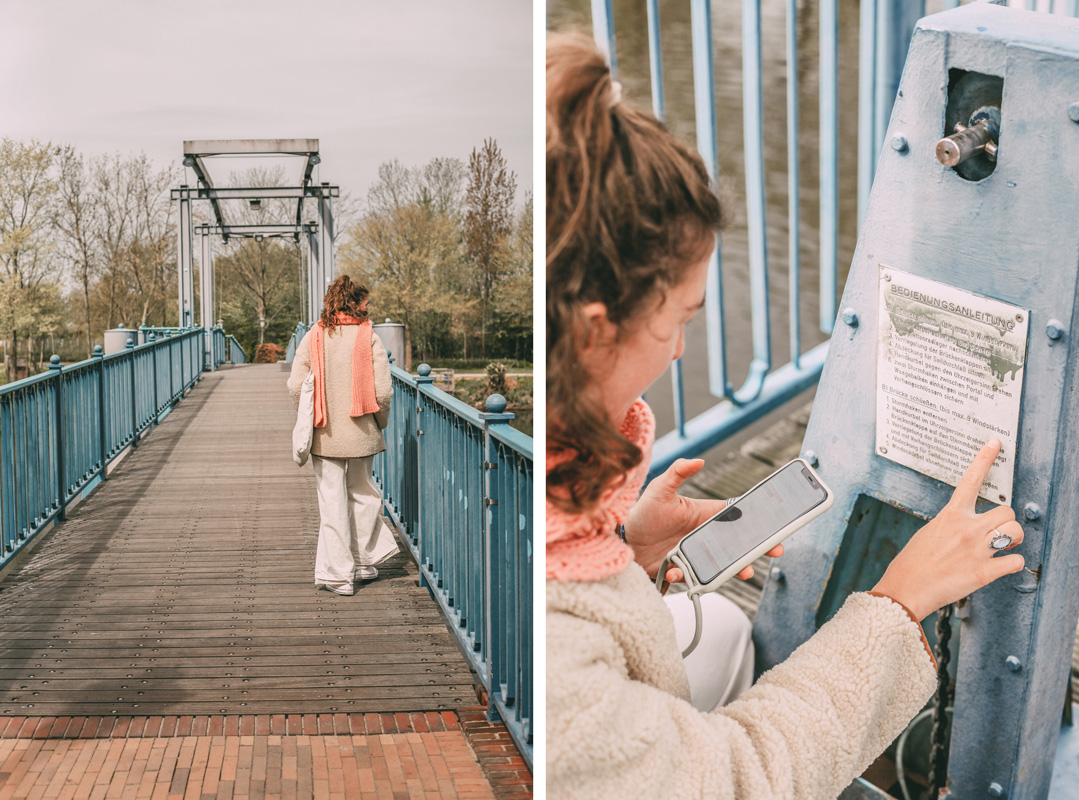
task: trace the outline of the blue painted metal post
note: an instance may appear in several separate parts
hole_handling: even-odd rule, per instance
[[[139,438],[138,431],[137,400],[137,378],[135,365],[134,342],[132,338],[128,338],[126,344],[128,358],[130,366],[129,372],[131,380],[131,425],[132,437],[131,444],[132,448],[137,447]]]
[[[426,403],[420,388],[434,383],[435,377],[431,375],[431,367],[426,364],[421,364],[418,369],[416,403],[417,467],[416,485],[420,495],[420,502],[423,503],[423,477],[425,458],[425,427],[427,423],[424,417]],[[423,567],[426,557],[423,550],[423,514],[418,514],[417,519],[417,529],[416,533],[417,549],[416,556],[418,564]],[[432,589],[422,569],[419,569],[419,586]]]
[[[500,613],[502,605],[496,601],[511,589],[499,581],[502,571],[494,566],[502,561],[498,539],[507,521],[502,518],[504,513],[500,505],[497,476],[491,473],[498,468],[497,444],[491,437],[491,425],[506,425],[515,415],[505,412],[508,403],[501,394],[493,394],[486,399],[487,412],[480,415],[484,423],[484,552],[486,625],[485,638],[487,652],[488,720],[500,719],[495,702],[497,687],[494,672],[494,662],[500,655],[495,636],[504,630],[506,622]]]
[[[151,332],[148,337],[148,341],[151,345],[151,349],[152,371],[151,382],[153,389],[153,410],[152,425],[157,425],[160,408],[158,404],[157,363],[157,354],[158,350],[156,342],[156,334]]]
[[[849,593],[873,588],[897,550],[950,500],[954,484],[981,444],[995,435],[1006,444],[979,512],[999,503],[1014,510],[1025,531],[1017,550],[1030,570],[1005,576],[967,597],[952,623],[955,691],[947,777],[949,798],[1005,797],[1016,800],[1074,797],[1074,786],[1050,785],[1079,610],[1076,576],[1079,571],[1079,447],[1079,397],[1073,389],[1079,372],[1079,354],[1072,339],[1079,326],[1079,233],[1075,224],[1079,147],[1079,111],[1072,118],[1079,53],[1073,20],[978,2],[925,18],[917,25],[886,139],[903,145],[883,148],[841,306],[848,326],[832,342],[803,445],[817,454],[821,475],[836,493],[835,508],[787,541],[782,580],[768,580],[753,625],[759,670],[782,662],[832,616]],[[989,174],[973,177],[938,160],[935,148],[951,124],[994,102],[999,80],[1003,80],[998,154]],[[998,353],[1010,352],[1012,368],[998,373]],[[957,71],[978,79],[960,87],[954,78]],[[932,616],[924,624],[932,641]]]
[[[108,424],[106,390],[106,381],[103,349],[101,345],[96,345],[93,350],[93,357],[97,363],[99,414],[100,438],[100,476],[102,480],[107,480],[108,450]]]
[[[55,431],[56,461],[58,517],[63,522],[66,518],[66,508],[67,484],[65,476],[64,457],[64,427],[63,386],[63,373],[59,355],[51,355],[49,368],[55,383],[55,392],[56,400],[55,404],[56,424]]]

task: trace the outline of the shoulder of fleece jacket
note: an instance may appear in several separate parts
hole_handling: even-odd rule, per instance
[[[699,712],[686,701],[685,677],[667,608],[638,565],[618,575],[593,583],[547,582],[547,761],[550,798],[663,797],[706,798],[833,798],[893,740],[934,691],[935,675],[917,629],[904,610],[890,600],[861,594],[852,596],[836,616],[786,662],[768,673],[743,697],[713,715]]]

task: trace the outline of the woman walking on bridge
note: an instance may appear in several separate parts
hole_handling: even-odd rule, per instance
[[[372,479],[372,457],[386,449],[382,431],[388,423],[392,390],[388,356],[368,317],[368,289],[341,274],[326,291],[322,316],[297,346],[288,386],[294,404],[298,406],[302,387],[309,375],[313,377],[314,413],[311,453],[318,491],[320,522],[315,568],[315,586],[343,595],[354,595],[354,580],[372,580],[378,575],[374,564],[398,549],[391,533],[381,520],[381,499]]]

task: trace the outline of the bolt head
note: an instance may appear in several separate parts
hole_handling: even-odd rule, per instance
[[[1079,123],[1079,102],[1071,104],[1068,109],[1068,115],[1071,120],[1075,122]]]
[[[806,450],[803,454],[803,458],[814,468],[818,466],[819,461],[815,451],[811,450]]]
[[[1064,331],[1062,323],[1056,320],[1050,320],[1046,327],[1046,335],[1053,340],[1059,340],[1063,335]]]
[[[896,135],[891,140],[890,144],[893,150],[900,153],[905,153],[908,149],[908,143],[905,137],[901,135]]]
[[[859,321],[858,316],[854,309],[849,307],[842,310],[841,317],[842,321],[847,325],[851,327],[857,327]]]
[[[1011,655],[1006,658],[1005,663],[1008,669],[1013,672],[1018,672],[1021,668],[1021,663],[1018,657]]]
[[[1031,502],[1026,504],[1024,507],[1024,516],[1027,521],[1034,521],[1039,520],[1042,514],[1040,507],[1035,503]]]
[[[988,792],[991,797],[999,798],[1004,797],[1004,790],[1001,784],[992,781],[988,788]]]
[[[770,571],[770,576],[772,580],[778,582],[782,582],[786,579],[783,570],[778,566],[773,566]]]

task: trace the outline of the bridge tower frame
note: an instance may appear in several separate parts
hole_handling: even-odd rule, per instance
[[[335,276],[333,198],[340,196],[340,188],[327,182],[313,183],[313,168],[320,163],[319,139],[233,139],[229,140],[184,140],[184,166],[194,170],[197,181],[195,188],[185,183],[170,192],[171,200],[179,202],[178,285],[178,324],[182,329],[195,325],[194,236],[200,236],[199,283],[200,288],[198,325],[204,332],[204,370],[213,371],[217,367],[213,354],[213,331],[216,306],[213,237],[220,236],[224,245],[232,238],[291,238],[298,244],[304,239],[307,245],[305,280],[301,286],[306,324],[311,325],[320,315],[323,295]],[[203,160],[213,156],[300,156],[306,159],[301,183],[297,186],[248,187],[216,187]],[[290,199],[296,201],[295,223],[229,224],[222,211],[221,200],[261,201],[265,199]],[[194,224],[192,202],[197,200],[209,201],[213,212],[214,223]],[[316,200],[316,219],[303,223],[304,199]]]

